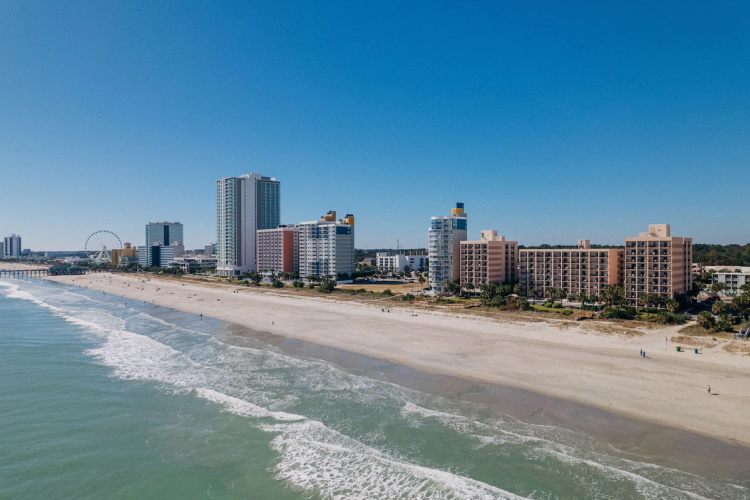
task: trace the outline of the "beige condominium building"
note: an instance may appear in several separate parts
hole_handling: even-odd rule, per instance
[[[623,272],[623,250],[614,248],[590,248],[590,240],[579,240],[577,249],[520,249],[519,254],[519,280],[527,296],[543,297],[546,289],[552,287],[565,290],[569,294],[578,295],[582,292],[588,295],[600,295],[603,289],[610,285],[621,283]]]
[[[647,293],[656,294],[669,299],[674,299],[676,295],[690,290],[692,286],[692,238],[671,236],[670,224],[651,224],[647,233],[640,233],[638,237],[625,238],[625,285],[626,303],[630,306],[639,306],[638,298]]]
[[[507,241],[504,236],[498,236],[496,230],[486,230],[481,232],[481,239],[477,241],[460,241],[460,282],[463,289],[467,289],[466,284],[472,284],[474,290],[478,290],[481,284],[512,282],[517,282],[518,250],[518,241]]]

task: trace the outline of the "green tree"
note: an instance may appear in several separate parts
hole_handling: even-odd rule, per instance
[[[612,306],[621,305],[624,301],[625,297],[625,293],[624,289],[621,285],[613,284],[614,285],[609,285],[602,290],[601,298],[608,306]]]
[[[665,304],[666,309],[671,313],[675,313],[679,306],[678,302],[674,300],[668,300]]]
[[[750,308],[750,293],[744,293],[739,295],[738,295],[733,298],[731,303],[732,307],[739,310],[746,309]]]
[[[248,274],[248,277],[252,283],[253,283],[257,286],[259,285],[262,279],[262,277],[258,272],[254,271],[253,271]]]
[[[460,287],[461,288],[459,283],[454,281],[448,281],[446,284],[446,290],[450,293],[454,295],[456,295],[461,292],[460,291]]]
[[[725,303],[719,300],[716,300],[712,306],[711,310],[714,314],[719,315],[726,312],[727,308]]]
[[[538,294],[537,290],[533,288],[532,287],[529,291],[529,297],[536,298]]]
[[[282,281],[278,279],[274,279],[272,282],[272,287],[275,288],[283,288],[284,286],[284,285]]]
[[[715,293],[718,293],[723,291],[726,290],[726,285],[723,283],[714,283],[710,285],[710,290]]]
[[[719,318],[716,322],[715,331],[720,332],[730,332],[734,331],[734,328],[732,318],[729,314],[724,313],[719,316]]]
[[[703,312],[699,313],[696,320],[698,325],[706,330],[713,328],[716,322],[715,318],[710,312],[706,311],[701,311]]]

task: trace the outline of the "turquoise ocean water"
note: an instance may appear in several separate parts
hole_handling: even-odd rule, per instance
[[[0,499],[92,498],[410,499],[561,498],[749,498],[747,486],[711,474],[666,467],[648,458],[625,453],[576,432],[554,426],[527,423],[477,404],[424,393],[340,368],[328,362],[295,357],[257,339],[232,335],[220,322],[45,280],[0,280]]]

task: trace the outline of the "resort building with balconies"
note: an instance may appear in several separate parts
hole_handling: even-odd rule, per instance
[[[460,281],[460,242],[467,239],[467,215],[464,211],[464,203],[457,203],[450,216],[440,216],[432,217],[429,232],[428,255],[428,274],[431,293],[435,295],[440,295],[446,293],[446,284],[450,281]]]
[[[493,283],[500,284],[507,282],[512,284],[518,280],[518,241],[507,241],[504,236],[498,236],[496,230],[486,230],[481,232],[481,238],[477,241],[460,241],[460,282],[463,290],[479,290],[481,285]]]
[[[256,259],[258,271],[262,274],[270,275],[278,273],[298,273],[298,251],[299,227],[295,225],[281,225],[275,228],[258,230],[256,237]]]
[[[638,237],[625,238],[625,271],[624,280],[626,304],[630,306],[638,306],[640,296],[647,294],[656,294],[667,299],[674,299],[679,294],[688,292],[692,287],[692,238],[671,236],[671,228],[669,224],[651,224],[647,233],[640,233]]]
[[[624,250],[615,248],[590,248],[590,240],[579,240],[577,249],[519,249],[519,281],[526,295],[530,297],[543,297],[547,288],[564,289],[568,294],[577,295],[584,293],[590,296],[599,295],[608,286],[622,283]]]

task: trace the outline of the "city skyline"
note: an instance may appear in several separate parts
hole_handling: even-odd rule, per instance
[[[695,243],[746,243],[750,236],[734,215],[750,211],[750,199],[730,193],[730,186],[750,184],[750,109],[749,68],[739,63],[750,57],[749,6],[741,3],[714,5],[636,2],[578,7],[553,3],[448,5],[382,3],[375,6],[334,3],[326,5],[229,4],[221,8],[200,4],[32,4],[19,2],[3,5],[0,18],[0,74],[4,75],[0,97],[0,165],[6,190],[0,202],[0,234],[23,234],[25,247],[34,250],[78,250],[89,233],[105,228],[138,245],[145,220],[180,220],[186,225],[185,246],[194,249],[216,240],[213,182],[224,177],[259,171],[284,181],[281,223],[305,221],[334,207],[357,216],[357,248],[427,247],[429,218],[461,199],[472,216],[468,239],[477,239],[483,229],[494,229],[522,245],[573,244],[580,238],[604,245],[620,243],[622,234],[636,234],[645,223],[670,223],[677,233],[692,236]]]

